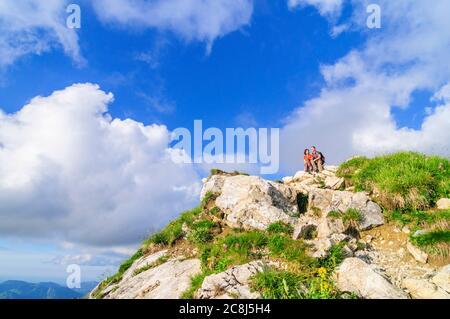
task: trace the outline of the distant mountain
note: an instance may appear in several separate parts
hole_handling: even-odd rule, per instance
[[[74,291],[82,295],[83,296],[85,296],[93,290],[98,284],[98,282],[94,281],[91,281],[87,282],[82,282],[81,284],[81,288],[77,288],[71,289]]]
[[[73,290],[51,282],[35,283],[30,283],[22,281],[10,280],[0,284],[0,299],[75,299],[80,298],[84,295],[81,291],[79,292]]]

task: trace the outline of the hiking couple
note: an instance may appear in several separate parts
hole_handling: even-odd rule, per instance
[[[305,149],[304,154],[304,168],[305,172],[311,173],[316,172],[322,172],[324,164],[325,164],[325,158],[321,152],[317,150],[318,149],[314,146],[312,147],[311,148],[311,152],[309,149]]]

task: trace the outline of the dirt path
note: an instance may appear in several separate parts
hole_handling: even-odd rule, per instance
[[[371,248],[367,254],[370,261],[377,269],[380,273],[385,275],[397,287],[402,288],[402,283],[405,278],[424,279],[428,280],[435,272],[439,268],[449,263],[450,260],[436,257],[431,257],[426,265],[416,261],[408,251],[406,247],[407,246],[408,234],[400,230],[397,226],[391,225],[386,225],[365,232],[361,235],[363,240],[370,244]]]

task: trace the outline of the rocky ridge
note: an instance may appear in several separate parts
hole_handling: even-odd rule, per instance
[[[223,227],[265,231],[272,224],[279,222],[293,226],[293,239],[307,242],[309,254],[315,258],[324,258],[335,244],[341,244],[346,258],[335,271],[334,280],[339,291],[352,293],[362,298],[441,298],[450,299],[450,276],[449,265],[440,268],[427,264],[426,254],[409,243],[405,232],[385,224],[381,207],[370,198],[370,194],[346,188],[345,180],[336,176],[337,167],[327,165],[322,173],[310,174],[301,171],[291,177],[285,177],[282,182],[273,182],[254,176],[220,173],[205,179],[200,199],[207,205],[221,212],[220,221]],[[91,298],[100,296],[106,298],[180,298],[189,287],[191,278],[201,272],[201,263],[196,249],[178,251],[171,248],[148,252],[146,256],[137,259],[117,282],[97,287],[91,294]],[[260,298],[260,294],[250,288],[251,277],[269,267],[284,267],[269,260],[262,259],[241,265],[236,265],[222,272],[206,276],[193,297],[206,299],[217,298]],[[393,235],[387,242],[382,236],[382,231]],[[184,227],[184,232],[189,233],[188,227]]]

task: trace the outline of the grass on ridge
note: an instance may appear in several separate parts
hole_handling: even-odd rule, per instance
[[[412,210],[433,208],[437,200],[441,198],[450,196],[450,160],[436,156],[426,156],[420,153],[408,152],[400,152],[398,153],[377,157],[370,159],[363,157],[357,157],[341,164],[337,171],[337,175],[345,178],[348,185],[354,185],[357,191],[367,191],[372,192],[377,196],[377,200],[388,210],[400,209],[401,210]]]
[[[151,244],[162,245],[172,245],[179,239],[183,236],[183,232],[182,227],[185,222],[190,228],[192,226],[195,220],[202,212],[202,207],[197,207],[193,209],[184,213],[177,219],[173,221],[167,226],[162,230],[152,235],[144,241],[143,245],[143,249],[146,250]]]

